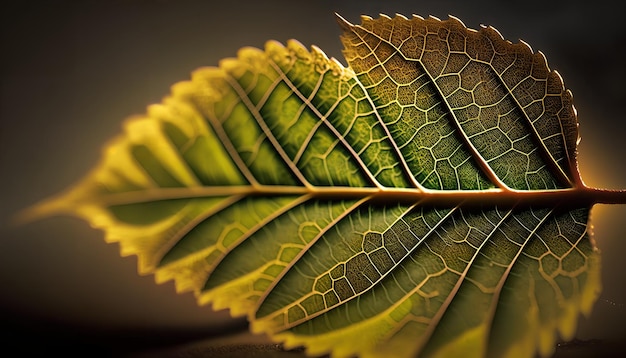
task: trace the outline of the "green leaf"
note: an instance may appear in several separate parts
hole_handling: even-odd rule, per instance
[[[80,216],[106,233],[107,242],[119,242],[122,255],[138,255],[140,274],[154,274],[158,283],[174,279],[179,292],[193,291],[200,303],[248,317],[253,332],[264,333],[288,347],[304,345],[309,354],[358,355],[376,357],[443,356],[548,356],[553,352],[557,337],[572,339],[580,312],[588,315],[600,291],[599,256],[590,235],[588,213],[595,203],[625,203],[626,194],[584,187],[576,166],[577,122],[571,95],[556,72],[550,70],[542,53],[534,53],[525,43],[511,44],[492,28],[468,29],[457,19],[397,17],[364,18],[355,26],[340,18],[348,69],[313,46],[309,51],[296,41],[267,43],[265,49],[243,48],[236,58],[194,72],[191,80],[173,85],[171,96],[148,108],[146,116],[127,120],[124,134],[107,145],[101,163],[76,186],[33,209],[32,215],[66,213]]]

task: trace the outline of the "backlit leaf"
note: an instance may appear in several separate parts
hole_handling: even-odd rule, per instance
[[[576,166],[577,122],[571,95],[556,72],[549,70],[544,56],[523,43],[509,43],[494,28],[468,29],[458,20],[398,16],[363,19],[356,27],[340,18],[347,68],[315,47],[308,50],[296,41],[267,43],[265,49],[243,48],[236,58],[223,60],[219,66],[195,70],[191,80],[173,85],[171,96],[148,108],[146,115],[126,121],[125,133],[108,144],[101,163],[85,179],[60,196],[38,205],[31,214],[67,213],[78,215],[106,233],[107,242],[119,242],[123,255],[138,255],[140,274],[153,273],[159,283],[174,279],[179,292],[193,291],[200,303],[248,317],[253,332],[264,333],[289,347],[304,345],[308,354],[358,355],[376,357],[440,356],[547,356],[553,352],[557,338],[572,339],[580,312],[588,314],[600,291],[599,256],[590,235],[589,212],[594,203],[625,202],[624,194],[584,187]]]

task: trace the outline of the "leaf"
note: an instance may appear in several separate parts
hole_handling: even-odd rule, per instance
[[[594,203],[625,203],[625,194],[585,187],[576,168],[577,121],[571,95],[540,53],[534,53],[526,43],[509,43],[494,28],[468,29],[457,19],[382,17],[376,19],[365,17],[355,26],[340,18],[348,69],[313,46],[310,51],[297,42],[267,42],[265,50],[244,47],[235,58],[194,72],[191,80],[173,85],[171,96],[148,108],[146,115],[126,121],[125,133],[108,144],[101,163],[80,182],[64,193],[35,207],[30,216],[64,213],[80,216],[106,233],[107,242],[119,242],[122,256],[137,254],[140,274],[154,274],[158,283],[174,279],[179,292],[194,292],[199,303],[247,316],[254,332],[265,333],[287,347],[305,346],[309,354],[410,357],[420,353],[427,356],[548,356],[553,352],[557,337],[572,339],[580,312],[588,315],[600,291],[599,254],[590,235],[589,212]]]

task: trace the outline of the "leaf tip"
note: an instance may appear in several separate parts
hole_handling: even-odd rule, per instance
[[[494,36],[495,37],[501,40],[505,40],[504,37],[499,30],[492,26],[486,26],[485,29],[486,31],[490,31]]]
[[[532,48],[528,43],[521,39],[519,39],[519,42],[531,52],[529,53],[533,53],[534,52]]]
[[[569,89],[565,89],[564,82],[564,81],[560,73],[556,70],[555,70],[553,71],[552,71],[561,85],[561,90],[564,90],[568,92],[570,96],[574,96],[573,95]],[[546,62],[546,67],[547,65],[547,60]],[[575,108],[573,109],[576,111]],[[574,113],[576,114],[578,113]]]
[[[395,13],[395,17],[399,18],[403,20],[408,21],[408,18],[402,14],[398,13]]]
[[[311,45],[311,53],[322,58],[327,61],[328,59],[328,58],[324,51],[317,46],[315,45]]]
[[[449,14],[448,17],[448,18],[454,22],[455,22],[461,26],[465,28],[467,28],[467,27],[463,22],[462,20],[457,17],[453,15]]]
[[[340,27],[345,31],[349,31],[354,25],[348,21],[338,13],[336,12],[335,11],[336,20]]]
[[[280,42],[276,40],[267,40],[265,44],[265,51],[267,52],[271,52],[276,50],[280,50],[281,51],[285,49],[285,46]]]
[[[291,39],[287,41],[287,48],[292,51],[299,58],[305,59],[309,59],[310,58],[310,54],[305,45],[304,45],[299,41],[295,39]]]
[[[53,198],[47,199],[26,208],[19,211],[9,219],[9,225],[14,226],[20,226],[44,219],[44,218],[54,216],[61,215],[69,212],[67,202],[61,198],[55,197]]]
[[[429,15],[429,17],[427,18],[437,21],[441,21],[439,18],[433,15]]]

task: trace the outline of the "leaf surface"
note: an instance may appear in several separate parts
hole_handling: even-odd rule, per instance
[[[233,316],[247,315],[253,331],[266,334],[289,347],[304,345],[310,354],[381,356],[532,356],[537,352],[546,357],[553,352],[557,337],[572,339],[580,312],[588,314],[599,292],[599,256],[590,235],[588,217],[593,201],[572,199],[585,190],[576,167],[577,122],[571,96],[557,73],[549,69],[542,54],[533,52],[525,43],[511,44],[492,28],[468,29],[457,19],[364,17],[360,26],[340,20],[348,69],[313,46],[309,51],[297,42],[268,42],[264,50],[244,47],[235,58],[194,72],[191,80],[174,85],[170,96],[147,109],[147,115],[127,120],[124,134],[107,145],[102,161],[84,180],[59,197],[36,207],[40,213],[63,212],[79,215],[106,232],[107,242],[119,242],[123,255],[138,255],[140,274],[154,273],[158,283],[174,279],[179,292],[193,291],[200,303],[230,309]]]

